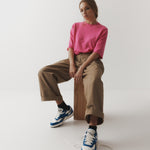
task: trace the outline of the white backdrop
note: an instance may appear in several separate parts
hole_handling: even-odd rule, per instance
[[[4,1],[0,1],[0,90],[39,90],[38,77],[38,71],[46,65],[51,64],[61,59],[64,59],[68,57],[67,47],[69,43],[70,30],[73,23],[83,20],[78,7],[80,0],[64,0],[66,1],[59,0],[55,1],[45,0],[6,0]],[[139,90],[150,89],[150,71],[149,67],[150,61],[150,45],[148,45],[150,32],[150,8],[149,10],[150,1],[146,0],[128,0],[124,1],[116,0],[96,0],[99,10],[99,14],[98,21],[102,24],[108,27],[108,37],[105,49],[103,61],[105,69],[103,76],[104,88],[108,89],[137,89]],[[73,78],[69,81],[60,85],[69,90],[71,85],[73,89]]]

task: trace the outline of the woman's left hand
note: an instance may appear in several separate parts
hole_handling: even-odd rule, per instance
[[[74,79],[76,83],[80,81],[81,81],[84,68],[83,68],[80,66],[78,70],[74,76]]]

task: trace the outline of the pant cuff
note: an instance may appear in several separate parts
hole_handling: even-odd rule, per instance
[[[52,101],[59,100],[63,100],[63,97],[62,96],[50,97],[45,97],[41,96],[41,101]]]
[[[85,112],[85,119],[89,125],[90,121],[90,116],[92,115],[98,117],[97,124],[98,125],[102,124],[104,121],[104,114],[105,113],[101,112],[98,113],[92,110],[89,110]]]

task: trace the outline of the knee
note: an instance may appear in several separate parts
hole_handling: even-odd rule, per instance
[[[90,78],[90,80],[86,81],[86,84],[88,84],[92,86],[93,85],[99,84],[103,84],[103,82],[100,77],[92,77],[94,78]]]
[[[38,77],[40,78],[44,76],[46,77],[47,75],[49,79],[50,78],[54,76],[54,71],[51,66],[46,66],[42,68],[38,71]]]
[[[38,72],[38,76],[40,77],[43,72],[43,70],[41,68]]]
[[[41,68],[38,72],[38,77],[44,76],[43,75],[45,71],[46,73],[46,70],[44,66],[43,68]]]

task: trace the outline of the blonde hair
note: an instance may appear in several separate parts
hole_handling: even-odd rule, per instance
[[[79,4],[79,8],[80,8],[80,4],[83,2],[86,2],[91,8],[94,12],[95,14],[96,19],[98,16],[98,8],[96,3],[95,0],[81,0]]]

